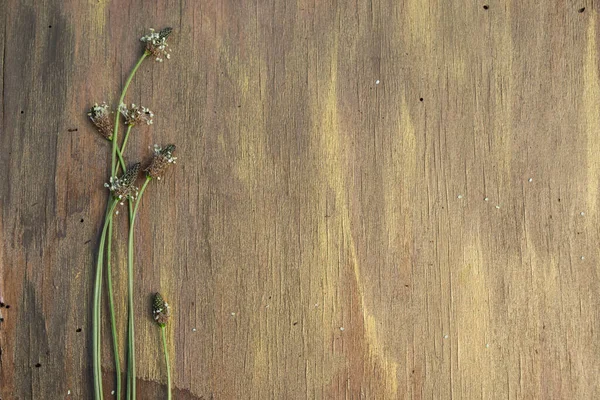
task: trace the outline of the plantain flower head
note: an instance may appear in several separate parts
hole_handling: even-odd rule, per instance
[[[169,165],[176,163],[177,157],[172,156],[177,146],[170,144],[162,148],[155,144],[154,147],[154,155],[152,160],[149,166],[146,170],[148,176],[160,180],[164,174]]]
[[[154,57],[156,61],[163,62],[165,58],[170,60],[170,50],[166,41],[168,37],[172,32],[172,28],[168,27],[158,32],[151,28],[149,29],[150,33],[139,39],[146,44],[146,52]]]
[[[153,301],[152,311],[154,320],[160,327],[164,327],[167,323],[170,318],[170,307],[158,291],[154,296]]]
[[[112,132],[113,122],[114,122],[110,116],[112,112],[107,104],[104,102],[99,105],[96,103],[89,111],[87,115],[90,119],[100,134],[107,139],[111,141],[113,130]]]
[[[130,125],[138,125],[144,123],[148,125],[153,124],[154,113],[147,108],[142,106],[138,106],[132,103],[129,109],[123,102],[119,107],[119,111],[123,116],[125,120],[125,124]]]
[[[127,169],[120,178],[112,177],[110,178],[110,182],[103,185],[108,188],[116,199],[120,200],[129,199],[135,199],[138,193],[138,189],[135,185],[135,182],[139,174],[141,168],[140,163],[136,163]]]

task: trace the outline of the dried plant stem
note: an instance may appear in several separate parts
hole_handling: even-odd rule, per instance
[[[100,346],[101,348],[100,325],[101,309],[100,305],[101,301],[101,289],[103,265],[103,258],[104,254],[106,233],[109,225],[109,222],[112,218],[112,214],[116,206],[117,202],[114,198],[109,204],[102,232],[98,252],[97,267],[95,279],[93,305],[92,327],[93,359],[93,370],[95,397],[102,400],[103,396],[101,369],[101,355]]]
[[[128,309],[128,369],[127,392],[127,400],[136,400],[136,370],[135,363],[134,306],[133,300],[134,292],[133,280],[134,276],[133,267],[133,259],[134,253],[133,249],[134,243],[134,235],[135,221],[138,208],[144,192],[152,177],[147,177],[138,194],[131,218],[129,230],[128,253]]]
[[[161,331],[162,341],[165,359],[167,375],[167,388],[168,392],[167,397],[168,400],[171,400],[171,380],[170,365],[168,349],[166,339],[166,326],[161,326]]]
[[[115,125],[112,140],[112,152],[111,175],[114,177],[116,173],[116,158],[118,137],[118,133],[120,117],[120,114],[117,110],[115,118]],[[132,80],[136,72],[142,63],[149,53],[145,51],[136,64],[125,82],[117,107],[118,107],[123,103],[128,87]]]

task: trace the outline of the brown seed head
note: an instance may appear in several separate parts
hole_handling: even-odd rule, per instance
[[[136,163],[127,169],[125,173],[120,178],[110,177],[110,183],[105,183],[105,187],[109,188],[115,198],[121,200],[128,198],[129,199],[135,199],[138,193],[138,189],[135,185],[135,182],[139,174],[141,167],[141,163]]]
[[[167,27],[161,30],[162,31],[156,32],[154,29],[150,28],[150,33],[142,37],[140,40],[146,44],[146,52],[154,57],[156,61],[163,62],[165,58],[170,60],[170,51],[166,42],[167,39],[172,32],[172,28]]]
[[[123,102],[119,107],[119,111],[123,116],[125,120],[125,124],[130,125],[136,125],[144,123],[148,125],[153,124],[153,119],[154,115],[152,111],[145,107],[132,104],[129,109]]]
[[[112,112],[107,104],[104,102],[98,106],[97,102],[89,111],[87,115],[95,126],[100,134],[107,139],[110,140],[112,139],[112,132],[113,122],[110,116]]]
[[[146,168],[147,175],[160,181],[162,177],[168,166],[176,163],[177,157],[174,157],[172,153],[176,150],[176,145],[170,144],[162,148],[157,145],[154,146],[154,156],[148,168]]]
[[[153,300],[153,317],[155,321],[159,326],[164,327],[168,321],[170,317],[170,307],[161,295],[160,293],[155,293]]]

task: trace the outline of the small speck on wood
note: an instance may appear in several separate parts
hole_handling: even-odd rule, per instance
[[[585,7],[583,7],[578,10],[579,13],[583,13],[585,11]]]

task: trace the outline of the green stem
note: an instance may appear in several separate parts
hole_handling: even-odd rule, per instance
[[[123,142],[120,149],[117,146],[117,150],[116,153],[119,161],[115,174],[118,174],[118,171],[119,165],[124,172],[126,169],[126,165],[122,155],[125,152],[127,141],[132,125],[129,125]]]
[[[134,276],[133,273],[133,258],[134,254],[133,250],[134,240],[134,230],[136,217],[138,208],[144,192],[152,177],[147,177],[139,192],[131,218],[128,246],[128,309],[129,320],[128,333],[128,371],[127,394],[127,399],[135,400],[136,396],[136,387],[135,382],[136,372],[135,363],[134,318],[134,308],[133,297],[134,293],[133,280]]]
[[[119,352],[117,328],[114,301],[114,294],[112,280],[111,258],[112,236],[112,214],[108,222],[108,237],[106,245],[107,252],[106,257],[107,281],[109,301],[109,310],[111,325],[111,330],[113,345],[115,367],[116,379],[116,396],[117,400],[120,399],[121,391],[121,370]],[[117,154],[119,162],[117,169],[117,173],[119,165],[124,172],[126,169],[126,165],[122,155],[125,149],[126,144],[126,140],[125,140],[120,149],[117,146]],[[128,200],[129,212],[130,220],[132,215],[132,204],[131,200]],[[126,139],[129,133],[130,126],[127,131]]]
[[[124,150],[126,147],[129,135],[131,130],[133,126],[134,125],[128,125],[124,138],[123,142],[121,146],[121,152],[124,152]]]
[[[120,395],[120,364],[118,350],[118,342],[116,332],[116,321],[114,313],[114,299],[112,291],[112,280],[110,268],[110,249],[112,241],[112,213],[118,201],[113,199],[109,206],[110,211],[106,215],[99,251],[94,297],[93,321],[94,325],[93,329],[94,383],[96,399],[103,399],[101,376],[100,345],[101,336],[100,323],[101,305],[100,307],[101,291],[102,269],[102,259],[105,243],[107,226],[110,226],[107,267],[108,273],[109,306],[111,320],[116,373],[117,375],[117,399]],[[112,140],[111,171],[111,177],[116,177],[117,169],[117,158],[123,171],[126,171],[126,165],[122,155],[125,149],[125,143],[119,150],[118,143],[118,135],[120,116],[118,109],[115,116],[115,122]],[[136,64],[125,82],[117,107],[123,103],[127,90],[135,74],[148,54],[145,51]],[[132,218],[132,204],[129,200],[130,222]],[[127,135],[130,133],[128,128]]]
[[[126,171],[126,165],[124,160],[122,154],[124,150],[123,149],[119,150],[117,147],[117,153],[119,163],[115,172],[115,176],[118,172],[118,171],[119,165],[123,171]]]
[[[166,366],[167,376],[167,387],[168,391],[167,400],[171,400],[171,381],[170,366],[168,350],[166,339],[166,327],[162,325],[161,329],[161,333],[164,353]]]
[[[113,133],[112,142],[112,152],[111,175],[114,177],[116,173],[116,164],[117,142],[120,117],[120,112],[117,110],[115,118],[115,125]],[[120,107],[124,100],[128,87],[132,80],[136,72],[146,57],[148,56],[148,52],[145,51],[136,64],[125,82],[117,107]]]
[[[104,249],[107,230],[117,201],[114,198],[109,205],[101,235],[98,252],[97,267],[94,287],[93,312],[92,321],[93,325],[92,329],[93,367],[94,387],[96,399],[102,399],[103,395],[101,369],[101,353],[100,349],[101,331],[100,323],[101,309],[101,289]]]
[[[107,259],[106,261],[107,279],[107,286],[109,301],[109,310],[111,326],[111,330],[113,343],[114,358],[116,378],[116,396],[117,400],[120,399],[121,389],[121,371],[119,354],[119,350],[116,320],[114,302],[113,286],[112,281],[111,258],[112,230],[112,215],[109,220],[107,249],[106,255]]]

